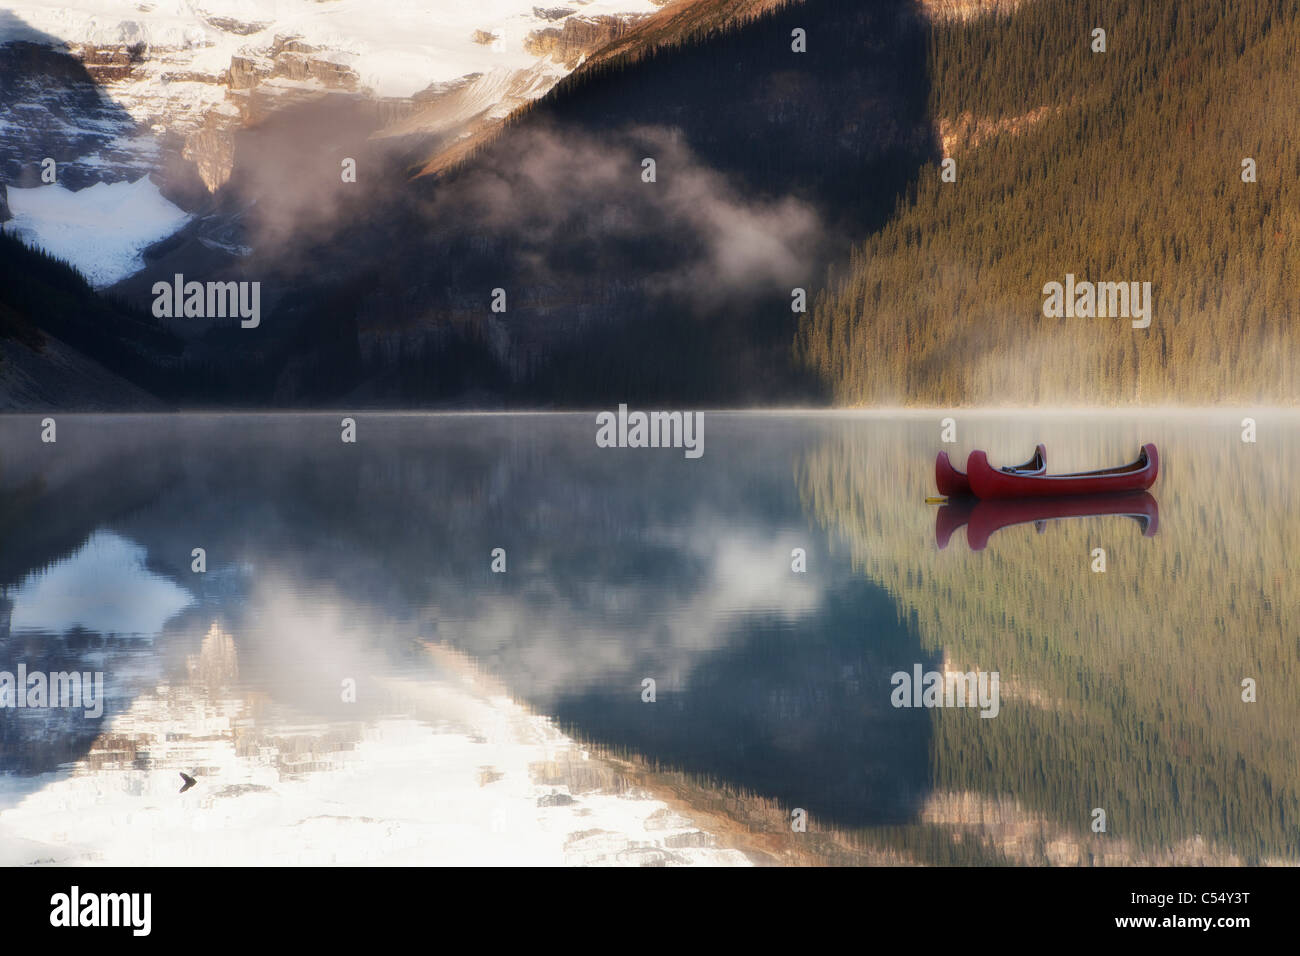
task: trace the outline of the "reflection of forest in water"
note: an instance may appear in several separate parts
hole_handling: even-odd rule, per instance
[[[1132,458],[1139,436],[1162,443],[1161,534],[1146,540],[1127,518],[1091,519],[999,531],[982,554],[934,549],[934,510],[923,505],[935,446],[930,419],[709,415],[706,456],[595,449],[592,416],[359,417],[359,445],[339,443],[337,417],[61,419],[58,446],[39,446],[33,421],[0,420],[2,576],[8,586],[82,548],[94,532],[115,534],[142,547],[149,570],[195,598],[152,639],[147,656],[166,678],[184,680],[214,622],[233,637],[243,691],[309,719],[336,719],[339,669],[364,677],[417,661],[423,641],[452,647],[502,682],[512,695],[609,756],[629,779],[732,822],[739,844],[761,831],[767,852],[838,861],[1083,862],[1295,856],[1295,700],[1295,633],[1283,556],[1296,531],[1279,505],[1288,493],[1277,454],[1295,456],[1294,429],[1269,452],[1273,467],[1257,472],[1236,463],[1235,432],[1164,423],[1149,433],[1075,421],[1039,432],[1057,466]],[[944,662],[1002,672],[1000,717],[890,708],[888,675],[897,668]],[[141,671],[141,639],[98,636],[92,627],[62,634],[0,634],[3,653],[89,655],[145,686],[158,675]],[[50,734],[7,721],[2,770],[32,774],[75,758],[99,729]],[[1019,453],[1023,431],[974,418],[962,435],[981,438],[995,460]],[[1211,479],[1228,470],[1236,488],[1257,488],[1241,509]],[[1260,678],[1261,703],[1242,706],[1236,684],[1250,674]],[[786,821],[793,806],[810,811],[811,833],[792,838]],[[1110,571],[1090,576],[1086,557],[1093,546],[1108,548]],[[1111,834],[1087,835],[1088,810],[1107,808]],[[793,547],[808,549],[808,575],[790,573]],[[189,572],[194,546],[207,548],[209,573]],[[494,547],[507,548],[508,574],[488,571]],[[640,701],[645,676],[657,679],[657,703]],[[110,700],[109,718],[130,701]]]
[[[1092,807],[1108,811],[1108,840],[1084,839],[1083,852],[1101,852],[1121,839],[1144,853],[1173,849],[1172,862],[1221,859],[1207,847],[1230,851],[1241,861],[1300,855],[1300,693],[1300,585],[1286,562],[1300,547],[1295,471],[1300,465],[1300,429],[1295,418],[1261,418],[1258,444],[1241,443],[1240,414],[1209,418],[1144,416],[1151,424],[1119,427],[1120,417],[1056,419],[1031,432],[1005,418],[975,414],[963,419],[959,462],[971,446],[985,447],[993,460],[1019,460],[1036,439],[1047,441],[1050,472],[1130,461],[1142,440],[1154,440],[1163,451],[1162,474],[1151,493],[1159,500],[1160,532],[1147,539],[1127,517],[1085,518],[1007,528],[993,534],[984,552],[972,553],[959,532],[945,551],[934,546],[935,512],[917,507],[889,507],[901,488],[918,500],[931,486],[936,427],[880,420],[835,434],[800,460],[797,478],[805,504],[819,523],[848,540],[855,566],[886,587],[918,630],[925,650],[963,668],[1000,669],[1004,709],[995,721],[934,720],[931,760],[934,791],[1011,797],[1026,814],[1085,835]],[[1050,828],[1030,837],[1030,854],[1052,855]],[[1258,682],[1258,703],[1243,703],[1241,681],[1249,676]],[[1106,549],[1107,573],[1090,571],[1092,548]]]

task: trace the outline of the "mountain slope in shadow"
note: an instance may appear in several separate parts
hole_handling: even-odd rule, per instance
[[[852,237],[879,226],[935,147],[926,114],[925,24],[912,2],[853,3],[846,0],[807,0],[631,58],[615,57],[578,72],[454,167],[426,177],[403,156],[377,157],[360,168],[357,183],[341,183],[337,161],[302,164],[292,188],[314,207],[306,221],[268,211],[302,207],[278,198],[248,223],[254,254],[199,278],[261,281],[264,319],[258,332],[191,341],[186,354],[228,382],[166,396],[179,404],[428,406],[447,405],[598,405],[621,400],[730,404],[821,399],[814,378],[793,366],[794,288],[812,296]],[[182,270],[162,261],[114,290],[142,309],[149,307],[152,283]],[[325,152],[350,154],[365,148],[334,136]],[[275,163],[274,149],[246,152],[247,163]],[[231,182],[257,182],[251,166]],[[806,38],[807,52],[794,51],[796,30]]]

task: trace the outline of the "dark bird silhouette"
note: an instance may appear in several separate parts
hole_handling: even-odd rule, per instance
[[[182,794],[191,788],[195,786],[197,781],[192,777],[183,772],[179,772],[184,782],[182,787],[179,792]]]

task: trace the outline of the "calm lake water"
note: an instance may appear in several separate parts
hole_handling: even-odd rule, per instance
[[[42,443],[39,415],[0,418],[0,672],[103,674],[102,708],[0,708],[0,863],[443,863],[696,864],[805,863],[1075,864],[1300,862],[1300,586],[1289,564],[1300,551],[1300,416],[1258,412],[1256,442],[1242,442],[1242,413],[1131,412],[1075,414],[956,413],[957,443],[940,444],[940,414],[705,414],[704,457],[690,461],[677,449],[598,449],[594,415],[357,415],[357,443],[340,441],[340,415],[57,416],[57,443]],[[1054,472],[1132,461],[1144,440],[1160,446],[1162,472],[1148,499],[1043,511],[932,505],[934,452],[946,447],[959,467],[975,446],[999,464],[1022,460],[1043,440]],[[895,707],[897,673],[997,673],[996,707]]]

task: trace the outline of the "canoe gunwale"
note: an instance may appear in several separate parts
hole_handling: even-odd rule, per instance
[[[1135,461],[1125,465],[1093,471],[1057,475],[1010,473],[992,468],[988,463],[986,454],[980,450],[972,451],[967,464],[967,476],[975,496],[982,499],[1000,499],[1022,497],[1054,497],[1146,491],[1155,482],[1159,468],[1158,453],[1155,444],[1147,443],[1142,448]]]

